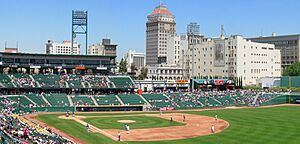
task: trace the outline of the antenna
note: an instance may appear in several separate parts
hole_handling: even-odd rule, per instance
[[[220,37],[224,37],[224,28],[222,23],[221,28],[221,33]]]
[[[16,47],[18,50],[18,40],[16,43]]]
[[[5,40],[5,50],[7,47],[7,42]]]
[[[160,0],[159,6],[162,6],[163,4],[163,0]]]

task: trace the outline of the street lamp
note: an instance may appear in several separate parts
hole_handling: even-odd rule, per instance
[[[195,22],[191,22],[191,23],[187,25],[187,35],[190,36],[191,36],[191,40],[192,52],[192,86],[191,91],[193,94],[194,90],[194,77],[195,61],[195,46],[196,42],[195,44],[196,39],[194,37],[195,35],[199,35],[199,30],[200,26]],[[189,42],[190,44],[190,41]]]

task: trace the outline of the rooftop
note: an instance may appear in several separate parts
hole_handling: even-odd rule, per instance
[[[155,8],[149,16],[155,16],[159,15],[168,16],[173,16],[173,14],[169,11],[167,7],[161,4]]]

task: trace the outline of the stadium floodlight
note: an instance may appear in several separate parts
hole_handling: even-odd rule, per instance
[[[86,54],[87,54],[88,44],[88,32],[87,34],[88,28],[87,22],[88,12],[86,11],[74,11],[73,9],[72,14],[72,26],[71,43],[71,54],[73,54],[73,50],[74,40],[75,39],[77,34],[80,34],[85,35]]]
[[[187,25],[187,35],[190,36],[191,36],[191,40],[192,52],[192,79],[191,79],[192,81],[191,92],[194,92],[194,77],[195,61],[195,45],[196,39],[194,37],[195,35],[199,35],[199,31],[200,27],[196,22],[191,22],[191,23]],[[190,44],[190,41],[189,42]]]

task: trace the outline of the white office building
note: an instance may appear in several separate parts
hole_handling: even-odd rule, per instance
[[[127,62],[128,66],[126,67],[128,68],[127,71],[130,72],[131,72],[131,65],[133,64],[137,69],[137,71],[140,71],[141,68],[145,67],[145,53],[137,52],[134,50],[129,50],[129,52],[125,54],[125,58]]]
[[[80,54],[80,45],[76,42],[74,42],[73,48],[73,52],[72,54],[71,47],[71,42],[66,40],[61,43],[57,43],[51,40],[48,40],[47,44],[46,42],[46,54],[63,54],[67,55],[71,54],[78,55]]]
[[[183,78],[183,72],[182,67],[179,67],[175,65],[170,65],[160,64],[162,65],[154,66],[147,66],[148,71],[147,78],[147,79],[156,80],[182,80]]]
[[[197,43],[195,46],[195,71],[194,75],[197,77],[209,77],[213,78],[217,77],[236,78],[242,78],[243,82],[243,85],[257,85],[257,79],[264,77],[279,77],[281,74],[281,59],[280,50],[275,49],[273,44],[260,43],[252,42],[243,38],[243,37],[236,35],[226,38],[222,37],[218,38],[205,38],[201,36],[197,37]],[[186,59],[184,62],[184,76],[191,77],[192,73],[192,47],[190,46],[184,53]]]

